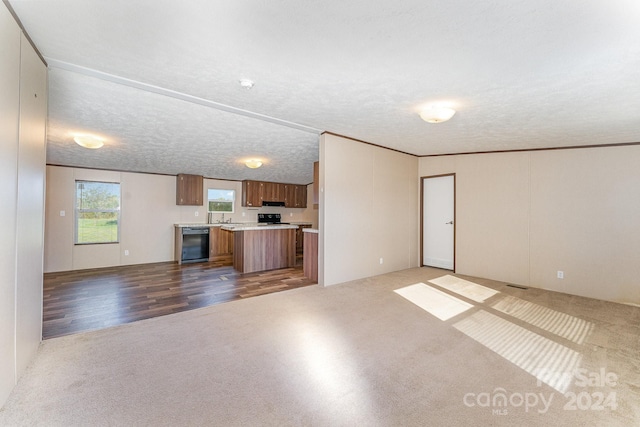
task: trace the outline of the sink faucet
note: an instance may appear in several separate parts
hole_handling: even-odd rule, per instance
[[[222,217],[221,222],[224,223],[225,222],[224,219],[224,213],[222,213]]]

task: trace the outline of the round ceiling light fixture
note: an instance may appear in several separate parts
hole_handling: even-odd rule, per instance
[[[93,135],[88,135],[85,134],[81,135],[77,135],[73,138],[76,143],[81,146],[85,148],[92,149],[97,149],[101,148],[104,144],[104,139],[100,138]]]
[[[252,80],[248,79],[240,79],[239,82],[240,86],[248,90],[252,88],[253,87],[255,83]]]
[[[263,163],[261,160],[257,159],[250,159],[245,161],[245,165],[250,168],[255,169],[261,167]]]
[[[448,107],[438,106],[432,106],[424,109],[420,112],[420,117],[425,121],[429,123],[441,123],[447,121],[453,117],[457,110]]]

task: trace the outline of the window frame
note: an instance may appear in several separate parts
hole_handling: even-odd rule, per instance
[[[214,188],[207,188],[207,212],[210,213],[225,213],[223,214],[230,213],[235,213],[236,197],[236,189]],[[211,201],[209,191],[231,192],[233,195],[231,202],[231,211],[214,211],[210,210],[210,203]]]
[[[97,181],[82,179],[76,179],[74,185],[74,245],[78,245],[82,246],[87,245],[115,244],[119,244],[121,228],[121,205],[122,199],[121,184],[120,182],[106,181]],[[79,235],[79,227],[80,213],[93,213],[116,213],[116,239],[112,241],[80,242],[78,241]],[[103,184],[118,185],[118,207],[114,209],[80,209],[78,202],[78,183]]]

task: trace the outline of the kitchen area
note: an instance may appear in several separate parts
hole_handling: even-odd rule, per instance
[[[242,193],[239,198],[235,191],[208,188],[204,188],[202,177],[181,174],[176,177],[176,204],[184,206],[207,206],[206,222],[183,222],[174,224],[174,259],[179,264],[207,262],[217,266],[233,266],[240,274],[303,266],[305,276],[317,282],[317,225],[317,203],[316,194],[308,194],[307,185],[302,185],[248,180],[242,181]],[[300,212],[315,212],[308,221],[301,217]],[[237,199],[241,201],[240,208],[236,206]]]
[[[317,257],[306,250],[308,230],[317,230],[318,210],[314,200],[313,183],[293,185],[252,180],[248,182],[194,176],[149,174],[47,166],[48,185],[47,238],[43,334],[47,338],[158,316],[310,285],[317,282],[317,270],[304,268],[304,263],[317,264]],[[73,239],[75,187],[77,181],[118,182],[121,188],[121,203],[117,241],[109,244],[75,244]],[[58,300],[60,294],[72,292],[74,296],[61,305]]]

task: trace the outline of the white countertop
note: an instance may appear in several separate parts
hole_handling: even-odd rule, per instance
[[[300,225],[313,225],[309,222],[293,222],[285,224],[279,224],[259,225],[255,222],[249,222],[245,223],[210,223],[212,224],[204,223],[180,223],[174,224],[174,227],[179,228],[199,228],[222,227],[227,230],[231,231],[235,230],[264,229],[271,229],[278,228],[283,229],[296,228]],[[305,231],[310,229],[304,228]]]
[[[185,227],[194,228],[200,228],[221,227],[224,225],[234,226],[238,227],[243,226],[256,226],[259,224],[256,222],[216,222],[209,224],[203,222],[195,223],[173,224],[174,227],[179,228],[187,228]]]
[[[308,228],[304,228],[302,231],[306,233],[311,233],[318,234],[319,232],[319,230],[318,229]]]
[[[231,224],[223,225],[222,228],[223,230],[234,231],[241,231],[260,230],[283,229],[297,229],[298,227],[297,225],[281,224],[259,225],[254,223],[252,224]]]
[[[223,224],[213,224],[201,223],[193,224],[185,223],[182,223],[178,224],[174,224],[174,227],[179,228],[208,228],[216,226],[220,226]]]

